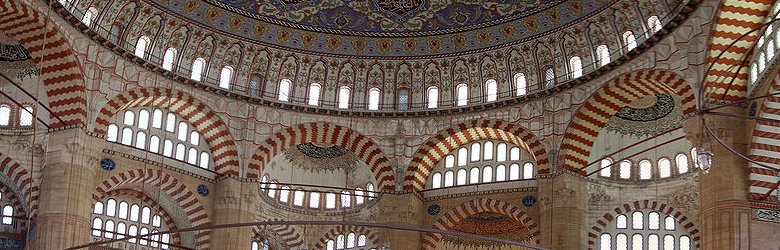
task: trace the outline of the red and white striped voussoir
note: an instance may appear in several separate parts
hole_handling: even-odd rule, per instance
[[[143,169],[136,169],[113,175],[100,183],[93,194],[93,200],[99,201],[109,192],[122,189],[132,184],[148,184],[159,188],[177,202],[193,227],[211,224],[210,220],[206,211],[194,193],[184,184],[161,170]],[[196,244],[207,248],[210,243],[210,230],[205,230],[196,233]]]
[[[142,200],[140,206],[147,206],[154,210],[154,211],[158,211],[158,214],[165,225],[167,225],[169,230],[176,230],[177,228],[174,221],[170,216],[169,212],[162,208],[157,201],[153,199],[147,195],[141,192],[135,190],[127,189],[122,189],[118,190],[114,190],[103,194],[103,198],[114,198],[122,196],[128,196],[136,198]],[[175,233],[171,235],[173,245],[181,245],[179,234]]]
[[[623,75],[609,81],[596,92],[578,109],[565,133],[561,149],[564,161],[564,168],[583,174],[594,170],[597,166],[591,166],[586,169],[580,169],[587,166],[591,148],[600,131],[609,120],[619,109],[644,96],[661,93],[674,94],[681,98],[683,114],[688,114],[696,111],[694,94],[690,85],[681,77],[671,72],[658,70],[640,70]]]
[[[31,219],[35,217],[38,207],[39,187],[33,183],[31,174],[24,167],[14,160],[4,154],[0,153],[0,171],[10,183],[6,185],[13,185],[13,187],[8,189],[17,190],[21,195],[21,197],[24,202],[25,208],[30,214]]]
[[[393,169],[390,161],[376,143],[369,138],[351,129],[337,125],[323,122],[316,122],[296,125],[279,131],[263,142],[252,157],[248,167],[247,178],[259,178],[266,164],[285,149],[293,147],[299,144],[310,142],[333,144],[344,148],[354,153],[365,163],[370,166],[378,185],[379,190],[395,190],[395,178]]]
[[[464,203],[450,210],[435,221],[432,228],[442,230],[448,230],[454,227],[455,224],[472,215],[484,212],[492,212],[508,216],[513,219],[522,223],[525,228],[532,234],[537,244],[539,243],[539,237],[540,232],[537,224],[521,208],[506,202],[489,198],[479,198]],[[441,234],[427,233],[423,239],[422,244],[422,249],[435,249],[437,244],[442,238]]]
[[[418,191],[423,189],[431,171],[440,160],[446,156],[449,152],[474,141],[486,139],[495,139],[509,142],[520,146],[532,153],[538,165],[538,173],[543,174],[549,173],[549,157],[540,139],[523,127],[509,122],[496,120],[477,120],[463,123],[462,123],[444,130],[426,141],[417,151],[413,156],[410,166],[407,169],[404,181],[404,190],[414,190]]]
[[[286,249],[306,249],[303,241],[303,237],[292,227],[288,225],[270,225],[265,227],[257,226],[253,229],[255,237],[262,236],[266,237],[270,237],[272,235],[264,235],[263,232],[269,232],[275,236],[280,238],[281,243],[285,244]]]
[[[94,131],[99,134],[105,134],[111,118],[116,114],[124,110],[137,107],[157,107],[169,110],[178,114],[188,121],[191,125],[195,127],[208,143],[215,165],[215,171],[222,174],[239,176],[238,150],[227,126],[216,113],[203,103],[192,97],[182,92],[170,89],[160,88],[140,88],[126,91],[112,98],[101,110],[96,119]]]
[[[0,0],[0,31],[17,41],[29,52],[41,68],[40,77],[45,86],[48,98],[48,104],[53,113],[50,126],[57,127],[68,125],[84,124],[87,116],[85,87],[79,62],[63,34],[57,28],[55,24],[51,23],[40,13],[29,6],[15,0]],[[58,116],[63,122],[53,117]]]
[[[19,218],[23,218],[27,217],[29,208],[22,203],[17,196],[11,189],[4,185],[5,184],[0,183],[0,192],[4,197],[8,198],[11,204],[14,208],[15,214],[14,216],[18,216]],[[33,219],[31,217],[30,220],[22,219],[14,222],[17,228],[27,228],[27,223]]]
[[[752,137],[750,147],[750,158],[755,161],[773,167],[780,168],[780,122],[774,122],[766,120],[758,120],[752,133]],[[777,201],[777,196],[771,194],[780,184],[780,178],[777,171],[760,166],[756,164],[750,163],[750,171],[749,178],[751,183],[750,188],[750,199],[758,201]],[[780,97],[776,96],[770,96],[765,99],[757,115],[759,117],[771,120],[780,121]],[[775,77],[769,90],[770,94],[776,93],[780,93],[780,77]]]
[[[728,47],[734,41],[751,30],[764,24],[766,17],[769,12],[774,0],[752,0],[748,1],[738,0],[725,0],[722,4],[713,30],[708,59],[708,63],[713,63],[712,67],[706,75],[705,90],[708,98],[720,100],[735,101],[744,99],[748,92],[748,66],[743,64],[743,60],[748,60],[752,52],[752,46],[762,34],[760,30],[742,38],[732,46]]]
[[[635,201],[631,203],[627,203],[615,208],[598,219],[591,228],[588,234],[588,249],[592,250],[596,249],[596,240],[604,231],[605,227],[619,215],[628,213],[642,209],[649,209],[661,212],[671,216],[680,224],[681,224],[691,238],[696,249],[700,248],[700,232],[699,228],[693,220],[688,218],[684,213],[666,204],[655,201],[645,200]]]
[[[374,232],[363,226],[347,225],[339,225],[334,227],[327,231],[325,235],[320,238],[315,245],[315,249],[326,249],[327,245],[327,241],[332,239],[336,239],[337,235],[342,234],[346,236],[350,233],[355,233],[356,237],[360,235],[366,235],[367,241],[374,245],[378,245],[378,236]]]

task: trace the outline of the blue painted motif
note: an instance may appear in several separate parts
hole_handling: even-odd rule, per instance
[[[112,159],[108,158],[102,158],[100,162],[100,166],[103,170],[110,171],[114,170],[116,168],[116,164]]]
[[[524,206],[528,207],[532,207],[536,204],[537,200],[537,197],[533,195],[527,195],[522,198],[522,202]]]
[[[427,211],[429,215],[435,215],[439,213],[441,209],[441,207],[439,205],[435,204],[428,207]]]
[[[208,195],[209,194],[209,190],[207,186],[202,184],[197,186],[197,193],[204,197]]]

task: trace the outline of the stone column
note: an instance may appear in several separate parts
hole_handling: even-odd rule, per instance
[[[41,171],[39,205],[36,218],[32,223],[31,232],[27,245],[27,249],[60,249],[89,243],[91,235],[91,214],[93,201],[92,194],[95,190],[94,173],[98,169],[99,157],[103,143],[102,139],[89,136],[80,127],[49,133],[48,148],[46,154],[46,162]]]
[[[572,173],[565,172],[547,175],[540,175],[538,182],[538,188],[540,212],[540,218],[538,222],[541,233],[540,238],[540,245],[550,249],[587,249],[586,211],[588,194],[586,181]]]
[[[408,193],[397,195],[383,195],[377,205],[380,209],[379,215],[376,222],[381,223],[412,226],[417,227],[431,227],[428,225],[421,226],[422,217],[426,210],[423,206],[422,200],[414,193]],[[381,250],[382,244],[389,243],[390,249],[420,249],[420,245],[423,234],[418,232],[397,230],[388,230],[384,229],[379,231],[380,237],[380,246],[376,247]]]
[[[227,177],[217,181],[213,199],[213,224],[225,224],[249,222],[253,222],[257,220],[255,214],[257,206],[257,187],[255,183],[246,183],[231,177]],[[249,249],[253,235],[252,227],[233,227],[235,228],[218,229],[212,230],[211,245],[213,249]]]
[[[709,173],[700,175],[700,187],[701,193],[700,216],[702,235],[701,245],[703,249],[749,249],[748,226],[750,222],[751,212],[748,201],[749,179],[748,163],[722,146],[703,130],[701,118],[695,117],[685,122],[684,129],[687,137],[696,147],[703,146],[714,154],[712,166]],[[738,152],[747,155],[750,138],[750,132],[747,119],[714,115],[705,115],[705,121],[721,140]],[[744,115],[745,111],[738,108],[731,107],[718,109],[718,112],[725,112],[737,115]]]

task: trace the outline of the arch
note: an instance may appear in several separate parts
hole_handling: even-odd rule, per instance
[[[3,183],[0,183],[0,191],[3,196],[7,197],[10,201],[15,213],[14,217],[22,218],[26,218],[29,213],[30,215],[29,207],[21,201],[17,195],[13,190],[8,187]],[[27,219],[18,219],[15,223],[17,224],[19,229],[26,229],[28,221]],[[30,221],[32,220],[32,217],[29,217]]]
[[[36,183],[34,183],[32,176],[24,167],[14,160],[3,153],[0,153],[0,172],[5,178],[7,182],[13,182],[11,183],[2,183],[6,188],[11,190],[21,202],[25,206],[22,206],[29,215],[31,219],[35,217],[38,208],[39,190]]]
[[[546,150],[541,142],[542,141],[524,127],[504,121],[496,120],[476,120],[468,122],[462,123],[446,129],[431,137],[416,151],[412,158],[410,165],[407,169],[404,179],[404,190],[422,190],[434,166],[448,153],[457,148],[475,141],[485,139],[499,139],[519,145],[531,153],[539,166],[538,174],[544,174],[549,173],[549,159]]]
[[[691,86],[681,77],[671,72],[659,70],[640,70],[616,77],[605,84],[598,90],[578,109],[564,135],[561,148],[564,168],[578,173],[585,174],[586,170],[581,168],[587,166],[590,151],[600,130],[606,123],[619,109],[644,96],[659,93],[670,93],[675,94],[681,98],[683,114],[689,114],[696,111],[695,100]]]
[[[489,198],[478,198],[461,204],[451,209],[440,217],[433,223],[432,228],[442,230],[447,230],[452,228],[456,223],[469,216],[483,212],[493,212],[506,215],[520,222],[531,232],[533,237],[536,239],[538,245],[540,230],[536,222],[519,207],[506,202]],[[422,240],[422,249],[434,249],[436,245],[442,238],[441,234],[427,233]]]
[[[162,222],[166,224],[170,230],[175,230],[178,228],[170,214],[175,214],[168,211],[163,208],[160,203],[156,201],[147,195],[141,192],[135,190],[129,189],[119,189],[105,193],[101,199],[107,197],[128,196],[140,199],[143,205],[147,206],[156,211],[163,211],[158,214],[160,217]],[[175,245],[181,245],[181,237],[177,234],[171,234],[171,243]]]
[[[221,174],[239,176],[238,168],[239,164],[237,147],[227,126],[216,113],[203,103],[185,93],[174,90],[162,88],[139,88],[126,91],[112,98],[101,110],[96,118],[94,132],[100,134],[105,134],[111,117],[120,112],[132,108],[150,106],[167,109],[177,113],[195,127],[208,144],[215,164],[215,171]]]
[[[101,200],[113,191],[127,188],[131,184],[149,184],[161,189],[161,191],[170,196],[180,207],[185,213],[188,220],[193,227],[207,225],[211,223],[208,214],[192,190],[183,183],[161,170],[143,169],[136,169],[110,176],[98,184],[92,198],[97,202]],[[195,242],[197,246],[204,246],[209,249],[211,230],[203,230],[195,233]]]
[[[705,75],[705,88],[706,98],[719,99],[730,101],[738,101],[744,99],[748,92],[748,66],[743,64],[743,59],[748,58],[753,52],[753,46],[760,36],[760,32],[757,31],[741,39],[741,41],[726,49],[729,45],[741,35],[764,24],[767,15],[774,1],[753,1],[725,0],[720,7],[712,32],[712,36],[707,62],[713,62],[712,68]],[[716,57],[725,51],[724,57],[719,59]]]
[[[32,7],[14,0],[0,0],[0,31],[17,41],[25,48],[40,67],[40,77],[46,88],[50,109],[52,110],[50,126],[53,128],[79,124],[85,124],[87,114],[86,107],[87,103],[84,83],[80,64],[70,44],[60,30],[54,25],[47,25],[46,15],[40,13]]]
[[[340,146],[354,153],[365,163],[370,167],[380,190],[395,190],[395,181],[394,172],[389,160],[375,142],[369,138],[351,129],[337,125],[323,122],[294,125],[276,133],[262,143],[253,155],[248,166],[247,178],[260,178],[260,174],[267,163],[283,150],[299,144],[309,142],[328,143]]]
[[[379,237],[375,233],[375,232],[370,230],[366,227],[362,226],[346,225],[339,225],[332,228],[325,233],[315,244],[315,249],[325,249],[328,239],[335,239],[337,235],[342,234],[346,235],[350,232],[353,232],[357,235],[366,235],[367,241],[374,245],[378,244]]]
[[[749,155],[752,160],[771,166],[780,166],[780,157],[777,156],[780,151],[780,144],[778,141],[780,133],[780,124],[766,120],[758,119],[752,132]],[[750,179],[749,195],[751,200],[777,202],[779,197],[771,194],[780,186],[780,177],[778,177],[778,171],[766,168],[750,163],[749,179]],[[765,98],[759,109],[756,116],[769,119],[775,119],[780,113],[780,96],[770,96]],[[780,93],[780,75],[776,74],[770,87],[767,94]]]
[[[257,226],[253,228],[253,233],[256,235],[262,235],[266,232],[270,233],[278,237],[285,246],[289,249],[305,249],[304,239],[295,229],[295,228],[288,225],[272,225],[263,227]]]
[[[679,224],[684,226],[683,227],[688,232],[696,249],[700,249],[700,231],[698,226],[693,220],[688,218],[684,213],[664,203],[647,200],[642,200],[629,203],[626,203],[611,210],[601,216],[592,226],[588,234],[588,249],[591,250],[597,249],[595,243],[597,238],[601,235],[607,225],[619,215],[628,213],[642,209],[652,209],[666,214],[675,218]]]

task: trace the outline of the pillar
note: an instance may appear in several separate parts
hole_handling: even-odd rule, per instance
[[[587,184],[585,180],[573,173],[564,172],[547,175],[540,175],[538,179],[540,215],[539,225],[540,231],[540,245],[549,249],[587,249],[586,213],[588,192],[587,188]]]
[[[49,133],[48,145],[45,164],[41,169],[39,204],[36,217],[32,224],[30,236],[27,245],[27,249],[60,249],[89,243],[91,235],[91,214],[93,201],[92,194],[95,190],[94,174],[99,164],[99,156],[103,143],[102,139],[89,136],[79,127]]]
[[[243,182],[233,177],[227,177],[217,181],[215,189],[215,195],[213,201],[213,224],[219,225],[236,223],[253,222],[257,220],[255,213],[257,205],[257,188],[256,184]],[[253,235],[252,227],[232,227],[223,229],[216,229],[212,231],[211,244],[212,248],[217,249],[249,249]]]
[[[395,195],[383,195],[377,205],[381,208],[377,220],[380,223],[430,228],[430,225],[421,225],[422,217],[426,210],[423,206],[423,201],[414,193],[407,193]],[[380,246],[376,249],[382,249],[382,244],[389,243],[390,249],[420,249],[420,245],[423,233],[411,231],[383,229],[379,230],[380,238]]]

